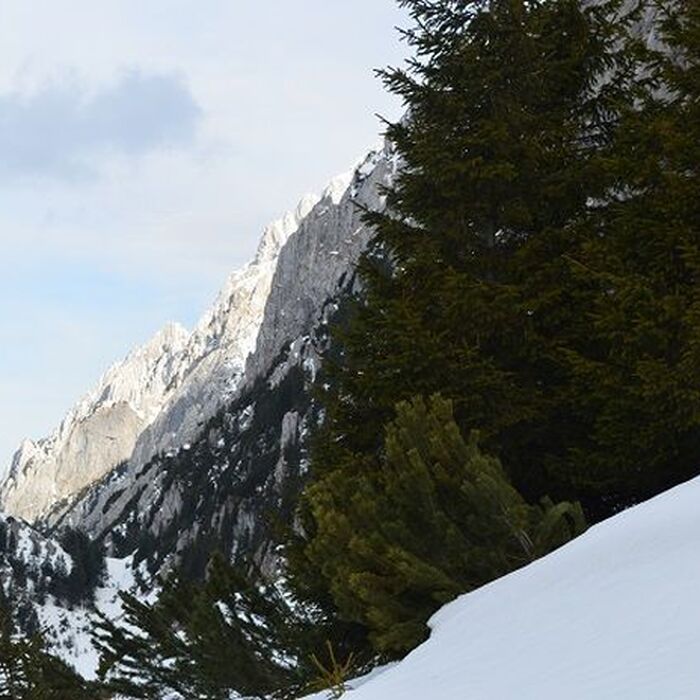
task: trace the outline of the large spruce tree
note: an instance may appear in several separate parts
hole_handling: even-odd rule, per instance
[[[658,44],[646,69],[652,87],[634,107],[625,111],[611,154],[610,164],[617,186],[598,201],[580,227],[581,248],[570,264],[581,285],[593,290],[585,317],[585,342],[569,343],[566,358],[572,379],[566,398],[582,428],[580,438],[570,445],[569,461],[557,464],[557,477],[568,481],[588,499],[602,495],[601,512],[648,497],[700,472],[700,6],[696,3],[656,3]]]
[[[586,233],[580,223],[589,219],[592,202],[603,201],[619,179],[612,150],[622,116],[638,101],[647,84],[640,79],[642,50],[629,31],[642,6],[613,0],[583,6],[574,0],[509,0],[435,2],[405,0],[417,27],[405,34],[416,55],[407,69],[384,72],[388,88],[405,98],[407,116],[387,129],[402,161],[401,173],[387,193],[387,211],[367,215],[378,233],[361,266],[363,287],[349,326],[335,333],[341,348],[337,360],[327,364],[325,433],[319,437],[313,466],[316,477],[338,468],[340,451],[375,454],[382,447],[382,430],[398,401],[439,392],[454,401],[457,420],[464,430],[480,429],[487,446],[501,457],[517,488],[533,501],[543,496],[577,497],[566,470],[573,450],[589,432],[593,409],[582,412],[571,396],[572,370],[566,351],[572,346],[589,353],[588,311],[599,288],[579,275],[576,263]],[[597,515],[597,492],[588,505]]]
[[[460,0],[440,2],[404,0],[416,26],[405,35],[415,54],[407,69],[384,72],[387,87],[405,99],[406,118],[387,128],[403,167],[387,193],[386,211],[366,216],[378,232],[360,267],[362,286],[348,325],[335,331],[335,356],[327,358],[321,399],[327,408],[325,422],[318,434],[312,460],[312,484],[303,505],[305,536],[291,552],[297,586],[320,604],[338,608],[342,618],[364,621],[378,649],[404,650],[419,638],[426,615],[451,595],[509,570],[495,565],[487,575],[453,575],[450,590],[426,576],[420,595],[405,581],[381,597],[383,582],[356,574],[365,564],[352,564],[354,528],[342,499],[351,499],[353,512],[377,508],[383,490],[359,488],[376,477],[391,450],[383,435],[401,401],[438,392],[453,402],[456,422],[464,436],[479,429],[486,449],[500,458],[515,488],[532,505],[547,497],[577,501],[582,494],[595,518],[621,507],[619,492],[610,498],[610,483],[590,473],[589,489],[583,489],[576,450],[589,443],[598,408],[589,403],[573,353],[585,358],[598,351],[599,339],[592,335],[590,312],[602,292],[599,283],[581,275],[582,253],[591,240],[591,221],[597,206],[621,188],[619,140],[621,124],[654,86],[647,51],[630,30],[644,10],[641,4],[610,0],[585,5],[573,0]],[[463,537],[484,537],[484,549],[501,547],[486,515],[475,510]],[[379,511],[399,518],[384,534],[388,553],[412,513],[386,507]],[[391,463],[407,489],[422,487],[410,459]],[[425,546],[423,565],[432,567],[450,548],[438,537],[433,549]],[[414,605],[412,634],[387,632]],[[368,549],[364,553],[381,567],[382,555]],[[358,580],[378,590],[357,593]],[[509,556],[512,568],[523,562]]]

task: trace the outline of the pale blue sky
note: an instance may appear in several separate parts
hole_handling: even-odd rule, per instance
[[[392,0],[123,0],[0,0],[0,472],[23,437],[39,438],[58,423],[65,411],[112,363],[171,319],[190,326],[209,304],[226,274],[250,258],[263,225],[294,205],[303,193],[319,190],[334,175],[346,169],[380,139],[375,111],[395,119],[401,108],[373,76],[373,68],[400,62],[406,51],[393,28],[406,22]]]

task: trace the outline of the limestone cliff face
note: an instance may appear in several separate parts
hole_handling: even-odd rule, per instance
[[[316,321],[325,302],[336,293],[339,285],[353,274],[355,266],[372,233],[362,221],[363,209],[382,210],[384,203],[380,188],[389,184],[396,173],[397,161],[389,146],[383,148],[370,152],[354,171],[333,183],[319,203],[313,208],[281,251],[267,302],[254,353],[248,359],[245,377],[246,384],[266,371],[285,344],[304,334]]]
[[[208,419],[232,398],[242,377],[246,359],[254,348],[281,248],[305,219],[318,200],[314,195],[306,195],[300,202],[296,209],[270,225],[264,231],[254,260],[243,268],[231,274],[213,306],[201,319],[188,341],[184,354],[187,364],[187,369],[178,384],[168,395],[157,417],[139,436],[130,461],[135,464],[144,464],[156,453],[178,447],[196,437]]]
[[[334,298],[345,290],[372,233],[362,221],[362,210],[383,208],[381,188],[392,182],[398,162],[388,146],[371,152],[355,169],[333,180],[320,197],[305,197],[296,210],[265,229],[255,259],[229,278],[215,303],[190,334],[178,326],[169,326],[152,341],[115,366],[66,418],[56,433],[42,441],[23,443],[0,490],[0,509],[50,528],[71,524],[108,541],[112,552],[128,554],[140,531],[157,540],[167,532],[170,538],[160,546],[162,563],[185,552],[204,532],[226,539],[232,552],[254,551],[264,560],[266,511],[272,503],[288,509],[304,475],[300,461],[306,436],[315,420],[310,390],[319,360],[314,336],[325,322]],[[247,497],[251,477],[258,484]]]
[[[295,210],[265,228],[255,260],[230,276],[214,305],[204,316],[191,334],[177,324],[169,324],[150,341],[110,369],[95,387],[68,414],[53,434],[36,442],[25,440],[15,454],[6,477],[0,488],[0,510],[32,522],[60,504],[67,503],[122,462],[144,463],[159,451],[181,444],[195,436],[202,426],[232,395],[242,375],[246,358],[254,346],[281,247],[317,201],[316,197],[306,196]]]
[[[362,209],[383,207],[381,187],[390,184],[398,165],[389,147],[371,153],[354,171],[334,181],[303,219],[281,249],[274,268],[254,350],[247,360],[244,373],[219,409],[186,439],[185,431],[148,461],[133,459],[89,489],[66,511],[53,514],[52,526],[77,525],[106,542],[113,557],[134,554],[138,560],[147,560],[153,573],[178,561],[206,560],[206,549],[211,542],[234,557],[253,557],[264,567],[272,566],[275,559],[270,531],[271,513],[282,519],[289,518],[305,478],[307,439],[319,416],[310,391],[320,362],[319,351],[325,342],[328,319],[352,280],[355,266],[373,233],[362,223]]]
[[[69,412],[60,425],[50,436],[36,442],[25,440],[14,457],[6,478],[0,489],[0,509],[4,512],[31,521],[57,501],[78,491],[113,468],[118,463],[129,458],[139,434],[158,415],[163,397],[181,370],[181,361],[188,335],[184,328],[173,324],[166,327],[147,344],[132,353],[122,362],[112,367],[94,388]]]

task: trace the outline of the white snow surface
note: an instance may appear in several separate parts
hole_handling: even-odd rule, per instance
[[[75,606],[72,610],[56,602],[53,596],[48,596],[44,603],[35,605],[41,627],[45,632],[52,653],[70,665],[86,679],[93,680],[97,677],[99,655],[92,642],[92,631],[96,617],[94,613],[99,612],[112,621],[119,621],[123,613],[119,592],[131,592],[144,601],[151,602],[155,599],[155,590],[148,596],[140,595],[135,585],[135,580],[131,557],[120,559],[107,557],[106,562],[106,572],[103,584],[95,590],[94,606]]]
[[[347,693],[348,700],[670,700],[697,700],[700,696],[700,477],[591,528],[580,538],[535,563],[460,598],[440,610],[431,620],[432,637],[399,663]],[[308,697],[320,700],[328,695],[323,693]]]

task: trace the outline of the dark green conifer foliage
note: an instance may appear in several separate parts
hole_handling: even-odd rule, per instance
[[[288,698],[301,696],[307,682],[318,674],[312,661],[327,638],[344,654],[342,645],[324,623],[306,615],[272,584],[264,584],[254,569],[247,573],[231,567],[221,555],[215,555],[209,565],[206,583],[187,583],[173,579],[166,583],[157,604],[146,604],[127,594],[122,594],[125,618],[119,623],[102,618],[96,627],[95,638],[101,657],[100,672],[109,688],[135,698],[161,698],[165,692],[176,692],[184,697],[214,700],[228,699],[233,691],[247,697]]]
[[[548,494],[576,499],[576,491],[566,475],[572,449],[586,428],[569,392],[572,368],[562,348],[574,343],[587,344],[587,311],[596,290],[577,276],[569,261],[579,252],[582,233],[575,224],[588,216],[590,202],[603,198],[618,181],[609,155],[621,116],[638,98],[641,49],[627,32],[641,8],[615,0],[583,6],[574,0],[483,0],[440,2],[405,0],[417,27],[405,34],[416,55],[407,69],[384,72],[386,86],[406,100],[408,116],[387,131],[404,166],[387,195],[387,212],[367,215],[377,232],[373,247],[360,266],[364,286],[351,324],[336,334],[343,348],[338,362],[327,364],[326,425],[317,442],[313,468],[315,475],[342,468],[343,452],[376,454],[381,445],[383,427],[398,401],[439,392],[453,400],[460,425],[480,430],[486,445],[502,459],[517,488],[533,502]]]
[[[583,6],[575,0],[456,0],[450,1],[404,0],[416,26],[405,35],[415,54],[407,70],[389,70],[382,74],[389,89],[406,100],[407,117],[386,130],[403,165],[387,193],[387,211],[366,216],[378,233],[359,269],[363,284],[350,323],[335,332],[339,356],[327,360],[321,398],[327,412],[313,449],[311,489],[302,510],[304,536],[291,551],[293,579],[298,589],[331,612],[336,605],[344,616],[370,627],[377,648],[404,651],[425,634],[424,619],[446,599],[524,562],[501,544],[503,534],[476,503],[472,509],[469,541],[459,530],[423,523],[440,544],[412,555],[413,568],[398,555],[414,516],[410,508],[394,509],[392,529],[383,528],[379,513],[389,513],[384,468],[393,463],[397,481],[417,497],[427,470],[408,458],[387,461],[396,448],[391,437],[384,448],[383,428],[393,417],[397,402],[438,393],[453,402],[456,422],[468,432],[478,429],[487,450],[502,459],[523,512],[544,498],[579,501],[567,467],[591,416],[580,410],[570,391],[573,371],[566,348],[573,343],[589,344],[587,311],[597,288],[579,277],[570,264],[586,236],[580,227],[593,201],[602,200],[618,181],[610,153],[622,115],[639,99],[642,50],[627,32],[642,6],[613,0]],[[350,541],[356,556],[375,557],[376,566],[395,567],[383,575],[358,562],[342,564]],[[362,510],[377,521],[376,534],[354,541]],[[471,547],[473,569],[454,571],[442,560],[458,561],[462,546]],[[401,597],[400,567],[425,577]],[[483,558],[475,555],[474,533],[480,533]],[[447,481],[441,492],[449,504]]]
[[[669,3],[655,3],[661,19],[660,37],[668,48],[653,55],[647,72],[656,89],[648,91],[636,109],[627,111],[610,157],[617,184],[611,195],[602,200],[581,227],[581,251],[571,258],[571,268],[581,284],[595,290],[585,317],[588,342],[569,345],[566,357],[573,380],[568,397],[586,431],[585,438],[573,445],[567,470],[580,494],[604,493],[615,507],[646,498],[699,472],[700,438],[700,5],[691,2]]]
[[[578,505],[545,503],[530,507],[510,484],[498,460],[479,451],[476,434],[465,443],[453,418],[451,402],[435,395],[428,404],[421,398],[397,405],[397,418],[387,426],[384,455],[369,469],[358,456],[358,468],[351,478],[344,472],[334,471],[313,484],[306,495],[317,529],[305,553],[314,571],[322,571],[342,617],[367,625],[375,648],[388,654],[405,653],[426,637],[426,620],[441,605],[461,594],[507,573],[562,544],[584,528],[584,517]]]
[[[67,527],[58,534],[59,541],[64,550],[71,556],[72,564],[70,572],[61,577],[55,577],[50,586],[51,592],[59,598],[70,603],[76,603],[92,599],[96,588],[101,582],[105,572],[104,546],[94,541],[82,531]]]
[[[266,617],[274,605],[217,559],[213,564],[210,579],[206,585],[183,583],[173,580],[166,584],[157,604],[148,605],[127,594],[122,594],[126,624],[117,624],[102,618],[96,636],[101,654],[101,671],[113,689],[141,698],[160,698],[165,691],[175,691],[186,697],[227,699],[232,689],[256,698],[276,689],[284,670],[273,660],[272,648],[275,642]]]

